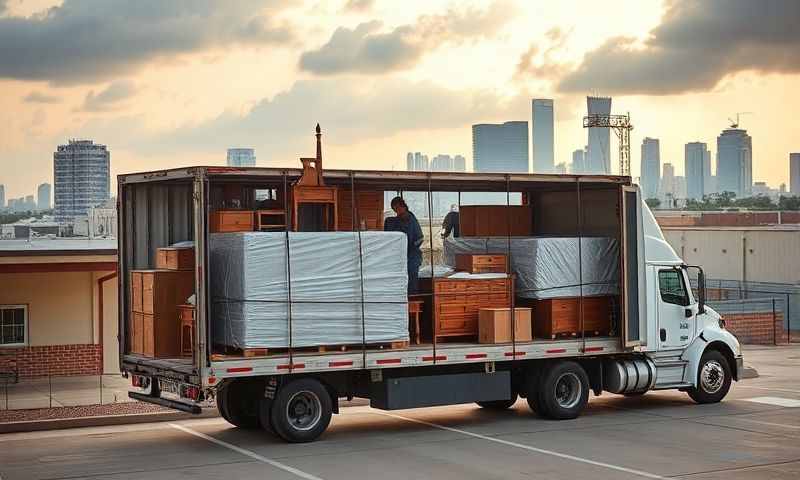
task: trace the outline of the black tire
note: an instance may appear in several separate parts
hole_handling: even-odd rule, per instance
[[[573,419],[580,415],[587,404],[590,390],[588,376],[580,365],[571,361],[564,361],[552,365],[541,377],[536,402],[536,412],[545,417],[560,420]]]
[[[258,414],[259,399],[262,392],[261,382],[254,379],[235,379],[233,380],[226,380],[224,384],[220,387],[217,393],[217,403],[219,412],[224,419],[236,427],[248,429],[254,429],[260,426]]]
[[[259,406],[259,421],[262,428],[267,432],[273,434],[275,433],[275,429],[272,425],[272,411],[273,399],[267,398],[261,398]]]
[[[723,354],[715,350],[707,350],[702,357],[698,368],[697,379],[697,387],[687,388],[687,393],[693,400],[699,404],[717,403],[721,401],[727,394],[730,388],[732,377],[730,366]]]
[[[509,409],[511,407],[515,404],[518,398],[517,394],[513,394],[511,399],[502,400],[477,402],[475,403],[484,409],[500,411]]]
[[[275,433],[285,440],[292,443],[300,443],[311,442],[320,436],[326,429],[330,422],[332,414],[332,400],[326,388],[317,380],[310,378],[304,378],[289,382],[278,390],[272,402],[270,415],[272,427]]]

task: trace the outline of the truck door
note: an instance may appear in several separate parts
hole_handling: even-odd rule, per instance
[[[637,186],[624,186],[622,190],[622,227],[623,239],[622,243],[623,287],[623,313],[622,324],[623,340],[625,347],[633,347],[645,345],[647,340],[646,323],[646,316],[644,308],[646,293],[645,289],[644,246],[644,239],[642,221],[641,196]]]
[[[686,274],[685,269],[677,267],[665,266],[657,270],[658,286],[657,299],[658,305],[659,351],[686,347],[692,341],[696,325],[697,303],[693,301]]]

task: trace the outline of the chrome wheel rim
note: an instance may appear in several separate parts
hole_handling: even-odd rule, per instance
[[[567,372],[559,376],[555,384],[555,398],[557,403],[561,408],[570,409],[576,406],[580,400],[582,392],[582,386],[580,380],[576,374],[571,372]]]
[[[725,373],[721,364],[715,360],[711,360],[703,365],[700,376],[701,387],[706,392],[712,394],[717,393],[722,388],[725,378]]]
[[[286,411],[286,415],[290,425],[296,430],[307,431],[312,429],[319,423],[322,413],[322,408],[320,400],[313,392],[307,391],[301,391],[294,394],[287,403]]]

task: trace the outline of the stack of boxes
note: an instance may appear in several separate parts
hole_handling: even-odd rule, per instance
[[[131,353],[153,358],[172,358],[180,356],[180,323],[177,305],[184,304],[194,292],[194,248],[163,248],[157,250],[155,270],[131,270],[131,304],[130,347]]]

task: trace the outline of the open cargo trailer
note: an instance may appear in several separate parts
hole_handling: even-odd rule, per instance
[[[211,285],[214,274],[210,260],[211,227],[220,228],[214,213],[233,205],[238,209],[254,209],[256,191],[284,205],[284,221],[274,223],[272,230],[291,231],[297,214],[289,211],[291,186],[302,178],[303,171],[296,169],[199,167],[119,176],[121,367],[143,391],[131,393],[131,397],[197,413],[202,401],[215,397],[223,417],[239,427],[263,426],[289,441],[311,441],[324,431],[341,397],[368,397],[375,408],[396,409],[475,402],[486,408],[507,408],[521,395],[540,414],[554,418],[575,418],[587,404],[589,391],[639,394],[651,389],[679,388],[697,390],[696,371],[709,363],[681,356],[686,349],[658,351],[646,345],[656,341],[646,277],[650,272],[645,264],[643,223],[649,214],[629,177],[507,174],[468,174],[424,172],[324,171],[324,182],[350,195],[349,220],[339,212],[324,222],[341,224],[360,238],[359,230],[380,228],[383,219],[367,218],[359,224],[359,192],[394,192],[409,197],[416,191],[431,210],[437,193],[457,194],[458,203],[476,192],[492,192],[505,198],[505,206],[527,205],[532,215],[530,237],[577,237],[579,253],[583,239],[598,236],[613,238],[618,244],[618,289],[614,296],[616,329],[604,332],[584,333],[585,296],[580,252],[574,266],[579,274],[577,303],[580,327],[574,336],[517,341],[513,327],[511,341],[484,345],[471,338],[439,342],[433,326],[423,327],[423,342],[378,348],[365,342],[340,349],[293,348],[291,313],[286,320],[288,348],[255,353],[226,349],[214,344]],[[132,353],[130,271],[153,268],[157,248],[192,240],[196,254],[193,273],[196,314],[191,357],[152,358]],[[715,391],[697,397],[709,402],[720,400],[742,361],[736,341],[725,338],[717,348],[725,360],[714,364]],[[433,228],[429,220],[426,233],[431,244],[425,264],[434,272]],[[508,224],[506,255],[513,256],[511,220]],[[524,300],[524,290],[511,293],[511,307]],[[430,291],[424,308],[429,311],[437,293]],[[689,279],[674,261],[669,267]],[[703,313],[702,301],[694,304],[695,313]]]

